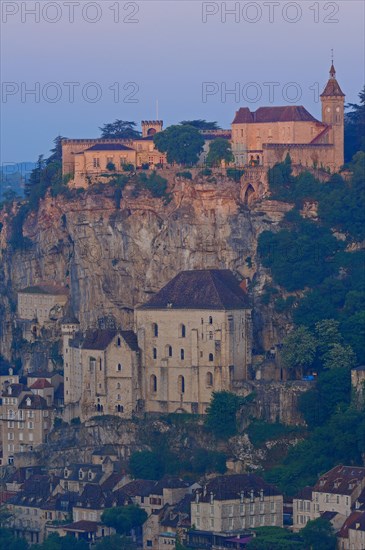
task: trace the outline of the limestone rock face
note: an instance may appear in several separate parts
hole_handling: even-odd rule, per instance
[[[31,240],[32,246],[24,251],[12,251],[8,245],[10,218],[4,211],[0,212],[1,279],[0,306],[0,331],[1,353],[10,357],[12,327],[15,316],[16,292],[21,288],[44,281],[52,281],[69,286],[73,306],[83,329],[95,325],[100,318],[111,316],[125,328],[132,328],[134,307],[144,302],[152,293],[157,291],[181,270],[204,268],[228,268],[251,280],[250,291],[254,308],[260,308],[258,299],[269,274],[259,264],[257,258],[257,239],[262,230],[276,230],[290,205],[263,200],[248,207],[241,202],[240,184],[222,177],[213,183],[196,183],[178,178],[171,185],[172,200],[166,205],[162,199],[152,198],[146,194],[134,199],[130,190],[126,189],[120,202],[116,199],[112,188],[89,190],[70,199],[60,196],[53,198],[48,195],[40,204],[38,211],[30,214],[24,224],[24,235]],[[259,319],[255,334],[267,350],[276,341],[281,328],[273,325],[268,313],[263,310],[254,318]]]

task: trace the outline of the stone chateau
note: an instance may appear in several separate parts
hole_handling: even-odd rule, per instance
[[[65,394],[65,418],[80,416],[82,421],[98,414],[110,414],[128,418],[134,413],[145,411],[161,413],[184,412],[204,414],[213,391],[232,390],[233,382],[247,379],[251,360],[251,309],[244,285],[238,281],[231,271],[211,269],[181,272],[146,303],[136,309],[134,319],[135,331],[113,330],[97,330],[80,333],[77,319],[67,315],[62,321]]]
[[[294,164],[306,168],[321,168],[334,172],[339,170],[344,162],[344,105],[345,97],[336,78],[336,73],[333,63],[330,69],[330,77],[320,97],[322,108],[322,121],[318,120],[303,107],[293,105],[262,107],[253,112],[246,107],[240,108],[236,113],[230,130],[204,131],[205,145],[199,161],[200,165],[204,166],[211,141],[222,137],[230,140],[234,157],[233,167],[256,167],[259,173],[251,174],[248,191],[257,196],[263,196],[265,190],[264,173],[276,163],[284,160],[288,152]],[[161,153],[154,146],[153,135],[163,130],[163,120],[142,121],[142,137],[133,140],[121,139],[64,139],[62,144],[63,156],[63,174],[70,177],[70,186],[86,188],[97,181],[107,183],[112,175],[122,173],[126,164],[130,164],[138,169],[145,165],[158,168],[168,168],[165,154]]]

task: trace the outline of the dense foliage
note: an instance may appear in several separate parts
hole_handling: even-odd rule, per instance
[[[304,529],[301,530],[299,534],[293,533],[289,530],[278,527],[264,527],[255,529],[256,537],[251,540],[247,547],[248,550],[306,550],[310,549],[317,550],[336,550],[336,537],[331,524],[328,520],[320,518],[313,521],[308,522]]]
[[[345,114],[345,162],[349,162],[357,151],[361,151],[365,152],[365,86],[359,94],[360,104],[350,104],[346,107],[351,110]]]
[[[210,143],[209,150],[206,160],[207,164],[211,166],[220,166],[222,161],[228,163],[233,162],[234,158],[231,147],[230,141],[226,139],[221,138],[217,138]]]
[[[102,522],[106,525],[114,528],[119,535],[126,535],[130,534],[131,530],[142,526],[148,517],[146,511],[134,505],[129,505],[125,506],[106,509],[103,513],[101,517]]]
[[[213,122],[207,121],[203,119],[197,119],[195,120],[185,120],[180,122],[181,125],[186,125],[191,126],[200,130],[216,130],[220,129],[217,122]]]
[[[135,122],[119,120],[119,119],[112,123],[107,123],[100,127],[101,135],[102,138],[109,138],[132,139],[138,139],[142,134],[134,128],[137,126]]]
[[[237,413],[243,400],[235,394],[225,391],[213,392],[213,396],[208,408],[205,423],[207,429],[213,433],[218,438],[227,439],[236,434],[237,428]]]
[[[194,165],[196,164],[201,153],[202,153],[205,141],[199,130],[193,126],[185,125],[174,125],[169,127],[165,130],[154,135],[154,141],[155,145],[159,151],[167,154],[167,160],[170,164],[175,163],[188,166]]]

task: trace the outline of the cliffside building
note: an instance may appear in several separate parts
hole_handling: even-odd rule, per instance
[[[232,390],[234,380],[247,380],[251,357],[251,309],[246,291],[230,270],[211,270],[182,271],[147,302],[135,310],[135,331],[107,330],[95,330],[82,334],[78,332],[79,326],[75,318],[65,318],[62,323],[65,397],[65,420],[79,416],[83,421],[97,414],[109,414],[129,418],[136,412],[174,412],[181,411],[204,414],[214,391]]]

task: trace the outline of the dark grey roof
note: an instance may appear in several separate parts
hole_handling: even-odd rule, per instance
[[[74,347],[80,344],[83,349],[92,350],[105,350],[116,336],[120,335],[128,346],[133,351],[138,351],[137,335],[132,331],[123,331],[112,329],[98,329],[87,331],[82,341],[74,339],[70,344]]]
[[[250,307],[247,293],[242,288],[239,282],[230,270],[207,269],[205,270],[199,270],[185,271],[181,272],[175,277],[145,304],[138,309],[197,309],[220,310],[245,309]]]
[[[132,151],[134,150],[130,147],[126,146],[119,143],[115,144],[116,143],[99,143],[85,150],[88,151],[110,151],[115,150],[126,151]]]
[[[235,119],[233,120],[233,124],[244,123],[269,123],[278,122],[301,121],[308,121],[317,122],[317,120],[302,106],[289,105],[291,106],[283,106],[261,107],[252,113],[247,107],[241,108],[236,112]]]
[[[267,483],[260,477],[254,474],[238,474],[236,475],[227,475],[217,477],[209,481],[204,489],[199,489],[193,493],[199,493],[201,502],[209,502],[212,494],[215,500],[231,500],[240,499],[241,493],[244,493],[245,498],[249,497],[252,490],[255,497],[260,495],[260,491],[263,490],[265,496],[271,495],[272,496],[281,494],[275,487]]]

